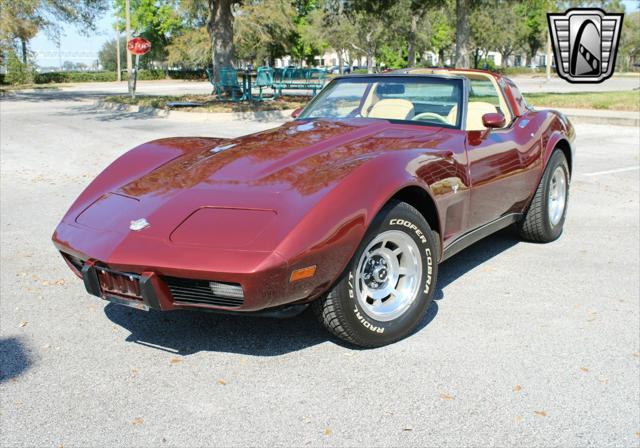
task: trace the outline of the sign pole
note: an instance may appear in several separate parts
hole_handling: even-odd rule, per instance
[[[116,24],[116,55],[117,63],[116,61],[117,69],[117,82],[121,82],[121,64],[120,43],[120,31]]]
[[[125,0],[125,17],[126,37],[126,41],[129,42],[131,38],[130,10],[130,0]],[[127,63],[128,85],[128,90],[131,95],[132,92],[132,56],[130,52],[127,52]]]
[[[135,98],[137,83],[138,69],[139,65],[139,61],[140,55],[136,53],[135,64],[133,79],[132,98],[132,99],[136,99]]]
[[[139,67],[139,62],[140,56],[149,52],[151,48],[151,44],[148,40],[141,37],[137,37],[127,41],[127,49],[129,57],[134,54],[136,55],[135,66],[132,71],[134,72],[130,74],[128,81],[129,91],[132,99],[135,99],[135,95],[137,84],[137,79]]]

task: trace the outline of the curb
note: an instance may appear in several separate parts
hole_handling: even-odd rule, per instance
[[[100,100],[93,102],[96,108],[111,111],[139,113],[153,117],[167,118],[168,117],[191,121],[242,121],[279,122],[290,119],[293,109],[268,111],[246,112],[190,112],[160,109],[148,106],[129,105]]]
[[[616,111],[591,109],[547,108],[557,110],[567,116],[573,124],[592,124],[640,127],[640,112],[624,111]],[[537,109],[548,109],[542,106],[538,106]]]
[[[604,124],[621,126],[640,127],[640,117],[635,118],[598,116],[577,114],[571,114],[564,114],[575,124]]]

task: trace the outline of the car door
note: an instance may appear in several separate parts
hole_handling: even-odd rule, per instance
[[[540,140],[533,134],[518,132],[520,120],[514,117],[495,82],[487,76],[484,80],[480,76],[470,80],[469,101],[467,111],[467,134],[466,143],[471,190],[468,229],[474,229],[508,214],[521,212],[526,204],[532,192],[532,182],[536,182],[534,169],[540,164]],[[482,114],[498,111],[505,115],[506,121],[504,128],[488,130],[482,125]]]

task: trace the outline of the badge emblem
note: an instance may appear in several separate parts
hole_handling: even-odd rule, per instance
[[[141,218],[141,219],[134,220],[130,222],[130,227],[129,225],[130,230],[135,231],[139,231],[144,229],[150,226],[150,224],[145,218]]]
[[[572,83],[599,83],[611,77],[615,68],[616,56],[624,13],[607,13],[600,9],[577,8],[568,10],[563,14],[547,13],[549,29],[551,35],[557,72],[560,77]]]

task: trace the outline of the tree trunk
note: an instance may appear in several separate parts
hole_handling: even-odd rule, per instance
[[[470,32],[470,29],[468,21],[469,9],[469,0],[456,0],[456,39],[455,66],[459,68],[469,68],[469,59],[468,48]]]
[[[473,53],[473,68],[477,69],[478,68],[479,68],[480,57],[481,55],[480,49],[476,48]],[[468,68],[470,67],[466,67],[464,68]]]
[[[232,12],[232,7],[235,0],[208,0],[209,14],[207,27],[212,43],[212,55],[214,80],[217,82],[219,79],[220,69],[224,67],[231,67],[233,59],[233,26],[234,18]]]
[[[509,58],[511,52],[507,50],[505,50],[500,52],[502,61],[501,60],[501,65],[504,67],[509,67],[509,62],[508,58]]]
[[[411,19],[410,30],[408,38],[408,67],[410,68],[415,66],[416,60],[416,40],[418,20],[418,16],[414,14]]]
[[[338,60],[338,66],[339,74],[343,74],[344,72],[344,60],[343,53],[341,50],[337,50]]]
[[[22,38],[20,38],[21,44],[22,57],[22,61],[24,65],[27,65],[28,61],[28,54],[27,43],[26,39]]]
[[[367,73],[373,73],[373,58],[375,54],[375,50],[371,47],[375,44],[372,43],[372,35],[373,31],[366,34],[365,41],[367,45],[366,47],[366,51]]]
[[[440,48],[438,52],[438,64],[436,64],[440,67],[444,67],[445,65],[445,50],[444,48]]]

